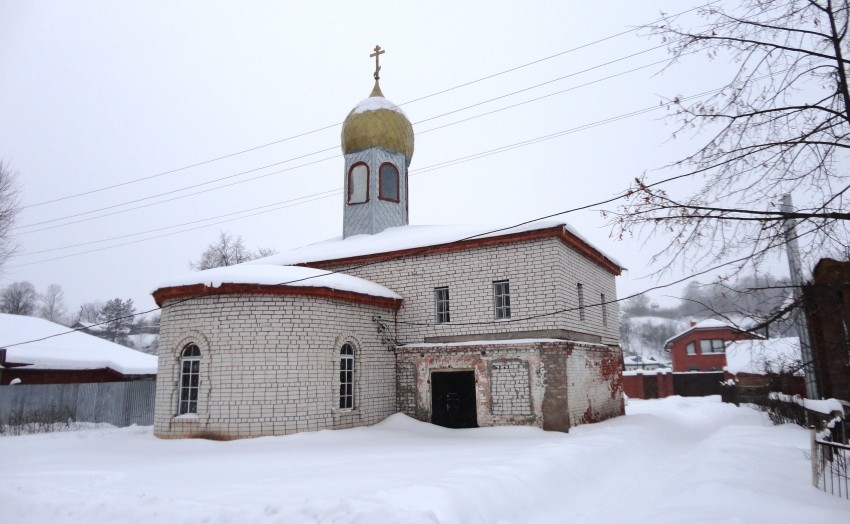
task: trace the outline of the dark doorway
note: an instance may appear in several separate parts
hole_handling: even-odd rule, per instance
[[[471,428],[478,427],[477,422],[475,386],[474,371],[452,371],[450,372],[432,372],[431,377],[432,399],[432,415],[431,420],[433,424],[449,428]]]

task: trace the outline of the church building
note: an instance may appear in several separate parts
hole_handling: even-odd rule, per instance
[[[190,273],[161,284],[152,294],[162,309],[154,433],[161,438],[193,437],[240,438],[371,425],[397,412],[442,426],[456,428],[523,424],[558,431],[624,414],[615,278],[623,268],[562,221],[537,222],[507,229],[408,225],[408,170],[414,151],[414,130],[403,112],[381,94],[378,63],[371,95],[353,108],[342,127],[344,217],[341,237],[242,264]],[[383,51],[375,47],[376,62]]]

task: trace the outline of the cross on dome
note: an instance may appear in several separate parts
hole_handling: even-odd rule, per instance
[[[382,50],[379,45],[376,45],[374,49],[374,53],[370,54],[370,57],[374,57],[376,61],[376,68],[374,73],[374,77],[377,82],[379,79],[379,72],[381,68],[379,64],[379,59],[380,55],[385,53],[385,50]]]

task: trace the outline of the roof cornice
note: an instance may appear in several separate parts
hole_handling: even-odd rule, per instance
[[[153,297],[158,306],[162,307],[165,301],[175,299],[187,299],[207,296],[242,295],[301,296],[323,298],[351,302],[396,310],[400,309],[403,300],[385,297],[379,297],[366,294],[323,287],[274,285],[258,284],[242,284],[224,283],[217,287],[210,287],[203,284],[198,284],[160,288],[153,293]]]
[[[547,228],[487,237],[470,239],[447,243],[355,256],[299,263],[297,265],[320,269],[325,269],[348,265],[356,265],[374,263],[411,256],[436,254],[530,241],[547,238],[557,238],[565,244],[614,275],[619,276],[623,268],[583,240],[569,231],[562,225]]]

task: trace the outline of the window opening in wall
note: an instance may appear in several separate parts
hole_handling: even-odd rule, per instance
[[[199,347],[193,343],[185,346],[181,354],[180,367],[181,365],[180,378],[180,399],[178,411],[178,415],[189,414],[197,414],[197,410],[200,376],[200,367],[201,353]]]
[[[447,287],[435,288],[436,319],[436,323],[446,323],[450,322],[449,288]]]
[[[602,323],[603,327],[608,327],[608,313],[607,308],[606,297],[604,293],[600,295],[600,300],[602,315]]]
[[[379,198],[383,200],[388,200],[394,202],[399,202],[399,171],[393,164],[385,163],[380,166],[379,173]]]
[[[508,279],[506,280],[493,282],[494,294],[494,298],[495,318],[498,320],[511,318],[510,292]]]
[[[364,203],[368,201],[369,197],[368,181],[369,175],[369,167],[364,163],[360,162],[353,165],[349,170],[348,187],[348,204]]]
[[[688,355],[694,355],[696,354],[695,343],[691,342],[692,343],[688,343],[686,347],[686,351]]]
[[[340,353],[340,388],[339,405],[340,409],[353,409],[354,374],[354,349],[351,344],[347,343],[342,346]]]
[[[724,353],[725,346],[723,339],[712,339],[708,340],[700,340],[700,351],[702,354],[719,353]]]
[[[579,318],[580,321],[585,321],[585,316],[583,286],[581,283],[578,283],[576,287],[578,304]]]

